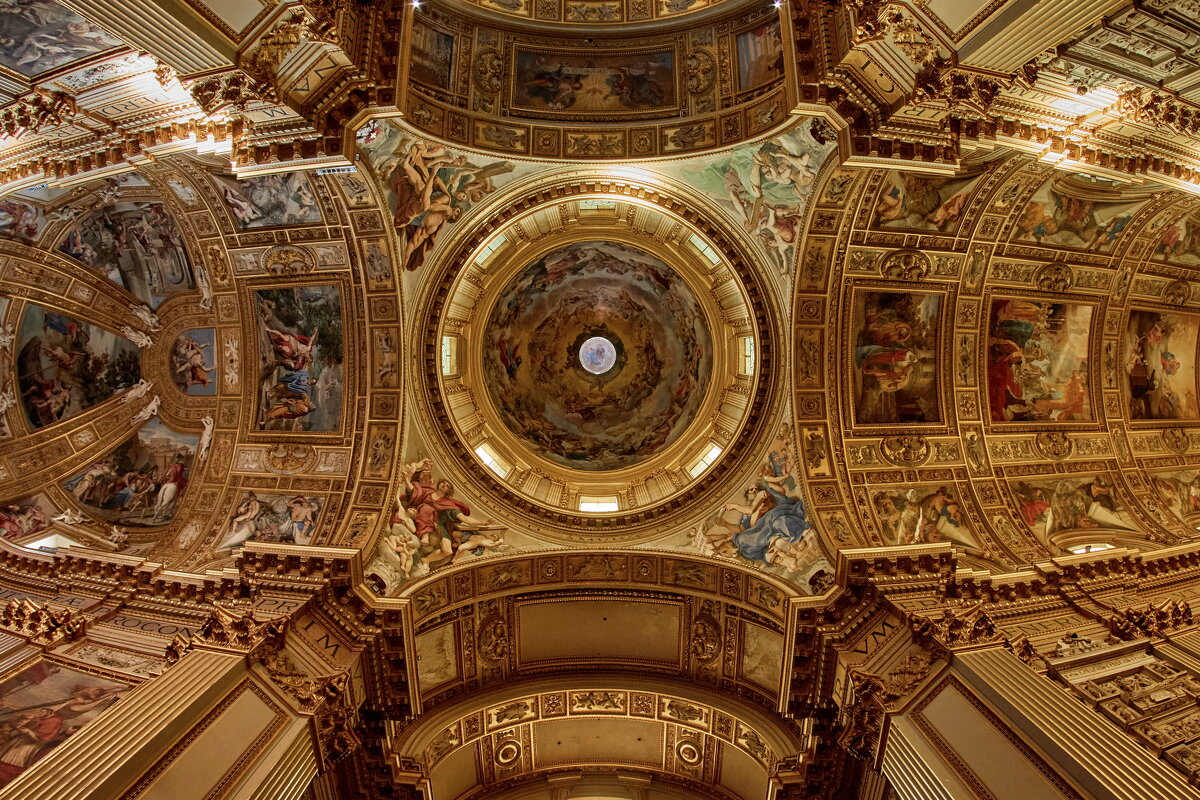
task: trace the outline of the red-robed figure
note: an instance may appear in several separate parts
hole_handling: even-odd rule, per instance
[[[405,474],[405,486],[399,497],[400,503],[413,512],[411,516],[415,524],[415,534],[421,542],[422,561],[431,565],[452,557],[465,546],[489,546],[478,542],[473,532],[492,525],[487,518],[471,516],[470,507],[453,497],[454,487],[447,479],[432,481],[432,466],[429,458],[413,465]]]

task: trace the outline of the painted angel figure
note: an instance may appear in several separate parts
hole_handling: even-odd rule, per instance
[[[133,303],[128,306],[130,310],[150,331],[155,332],[159,330],[160,324],[159,318],[147,305]]]
[[[201,422],[203,426],[203,430],[197,446],[196,456],[197,460],[203,460],[207,456],[213,435],[214,431],[214,421],[213,416],[209,415],[202,418]]]
[[[123,178],[119,179],[109,178],[103,187],[94,192],[93,208],[101,208],[116,202],[118,197],[121,183],[127,179]]]
[[[11,349],[15,338],[14,326],[10,323],[0,328],[0,349],[6,350]]]
[[[153,381],[148,381],[145,379],[140,379],[137,383],[130,387],[122,396],[121,403],[126,404],[142,397],[145,396],[153,385]]]
[[[155,395],[146,406],[139,411],[132,419],[131,422],[136,425],[147,421],[152,417],[158,414],[161,399],[159,395]]]
[[[741,513],[740,523],[741,531],[733,535],[732,542],[741,556],[752,562],[771,563],[767,556],[781,552],[780,545],[798,543],[805,539],[811,529],[802,500],[787,493],[786,480],[790,476],[764,477],[757,483],[748,487],[745,492],[746,504],[727,504],[725,510],[735,510]],[[770,552],[773,544],[776,552]]]
[[[139,348],[144,349],[153,346],[153,340],[148,334],[134,329],[128,326],[122,326],[119,332]]]
[[[0,394],[0,416],[10,408],[16,405],[16,401],[10,382]]]

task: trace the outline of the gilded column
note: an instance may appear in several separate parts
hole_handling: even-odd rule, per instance
[[[223,797],[251,800],[298,800],[318,773],[356,747],[348,670],[317,676],[295,665],[307,661],[303,644],[288,639],[286,619],[258,620],[250,613],[236,613],[217,605],[202,631],[190,640],[178,636],[168,651],[178,661],[159,676],[146,681],[0,790],[0,798],[31,800],[137,800],[216,800]]]

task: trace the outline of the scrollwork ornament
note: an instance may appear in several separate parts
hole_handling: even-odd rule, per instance
[[[493,615],[481,621],[478,637],[478,651],[480,659],[488,664],[495,665],[501,664],[507,659],[510,650],[508,636],[508,629],[504,619],[499,616]]]
[[[707,664],[713,661],[720,655],[721,647],[720,629],[716,621],[707,615],[701,615],[694,620],[691,627],[688,647],[692,658],[701,664]]]
[[[311,253],[302,247],[291,245],[277,245],[264,252],[262,258],[262,268],[271,275],[286,276],[305,274],[313,271],[316,267],[316,262]]]
[[[932,449],[928,441],[922,436],[903,435],[886,438],[879,443],[879,452],[887,462],[895,466],[906,467],[913,467],[922,465],[929,459]]]
[[[1042,456],[1052,461],[1060,461],[1070,457],[1073,451],[1073,443],[1065,432],[1057,431],[1039,432],[1035,438],[1035,447]]]
[[[1177,427],[1165,428],[1161,433],[1161,438],[1165,448],[1170,452],[1181,455],[1187,453],[1190,448],[1191,443],[1191,439],[1190,435],[1186,429]]]
[[[687,89],[692,94],[703,94],[709,91],[714,84],[717,72],[716,62],[712,54],[706,50],[696,50],[689,52],[686,59],[687,79]]]
[[[266,452],[263,461],[268,470],[276,474],[285,475],[293,475],[304,471],[311,466],[316,459],[316,451],[312,446],[304,444],[282,443],[269,448]]]
[[[909,281],[918,281],[923,279],[930,273],[932,266],[930,258],[924,253],[914,248],[901,248],[884,255],[881,264],[881,271],[884,276],[890,278]]]
[[[504,74],[504,61],[500,52],[494,48],[488,47],[480,49],[475,57],[472,72],[472,78],[476,88],[485,93],[494,95],[500,91]]]
[[[837,738],[837,743],[855,758],[864,760],[872,757],[877,750],[885,714],[882,698],[886,691],[880,679],[876,676],[851,670],[850,679],[853,692],[853,701],[846,712],[843,721],[842,729]]]
[[[1162,300],[1166,303],[1174,305],[1183,305],[1187,303],[1191,295],[1191,287],[1188,282],[1181,280],[1175,280],[1165,286],[1162,293]]]
[[[1074,273],[1070,266],[1062,262],[1054,262],[1040,267],[1035,274],[1034,283],[1041,290],[1056,292],[1066,292],[1071,288],[1074,282]]]

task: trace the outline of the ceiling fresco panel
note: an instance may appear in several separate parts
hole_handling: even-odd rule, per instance
[[[139,527],[155,527],[169,524],[182,501],[194,463],[199,436],[176,433],[156,418],[139,429],[113,452],[62,483],[62,487],[93,516],[107,523]]]
[[[182,237],[173,218],[162,203],[119,202],[86,213],[72,222],[58,249],[125,289],[152,308],[157,308],[167,296],[196,288],[190,262]]]
[[[853,357],[854,369],[855,423],[861,425],[875,425],[891,423],[937,423],[945,420],[938,389],[940,365],[941,326],[945,318],[943,307],[946,298],[940,294],[904,293],[889,291],[862,291],[855,295],[855,314],[853,325],[856,336]]]
[[[1200,407],[1197,403],[1197,349],[1200,344],[1200,317],[1190,315],[1148,310],[1131,310],[1123,337],[1124,371],[1131,420],[1184,419],[1188,420],[1200,418]]]
[[[1000,298],[992,296],[988,322],[987,379],[990,417],[992,422],[1023,421],[1088,421],[1094,417],[1089,383],[1092,379],[1090,365],[1095,362],[1090,356],[1091,331],[1094,308],[1090,305],[1041,302],[1035,299]]]
[[[110,398],[137,383],[141,376],[140,358],[137,347],[126,339],[87,323],[36,305],[29,305],[25,311],[16,341],[17,380],[21,399],[30,427],[40,428],[71,417]]]
[[[335,285],[307,285],[274,289],[260,288],[253,292],[259,335],[258,348],[261,371],[257,429],[267,431],[313,431],[326,432],[340,430],[343,401],[343,370],[345,361],[340,287]]]
[[[238,228],[242,230],[289,225],[302,225],[322,222],[323,218],[317,199],[305,173],[293,172],[238,180],[227,176],[215,175],[211,176],[221,194],[227,208]]]
[[[56,3],[39,0],[32,0],[5,8],[0,13],[0,64],[25,76],[31,77],[79,59],[122,45],[121,41],[98,26]]]

